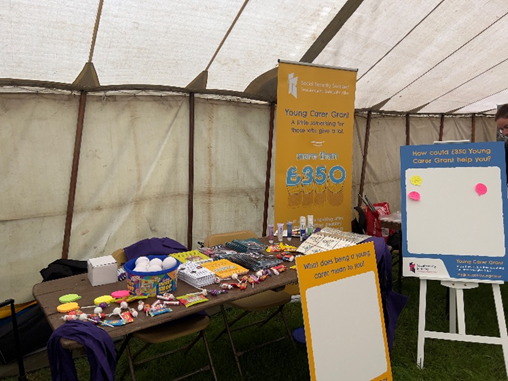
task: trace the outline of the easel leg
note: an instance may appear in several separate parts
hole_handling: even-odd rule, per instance
[[[448,288],[447,291],[449,295],[449,325],[450,333],[456,333],[457,308],[456,301],[456,294],[455,289],[451,288]]]
[[[421,368],[423,368],[424,360],[425,329],[426,321],[425,322],[426,314],[426,303],[427,281],[424,279],[420,279],[420,296],[418,332],[417,360],[417,365]]]
[[[466,335],[465,317],[464,302],[463,290],[461,289],[457,289],[455,290],[456,296],[457,315],[458,333],[461,335]]]
[[[501,295],[500,288],[499,284],[492,284],[494,298],[497,316],[500,334],[501,341],[503,350],[503,354],[505,363],[505,369],[508,373],[508,336],[505,317]]]

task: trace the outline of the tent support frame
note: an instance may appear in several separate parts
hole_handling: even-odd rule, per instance
[[[265,195],[263,213],[263,224],[262,228],[263,236],[266,236],[267,229],[268,209],[270,188],[271,170],[272,161],[273,139],[274,130],[275,108],[275,104],[273,101],[270,105],[269,135],[268,139],[267,158],[267,163],[265,179]]]
[[[195,100],[194,93],[190,93],[189,96],[189,163],[188,174],[189,178],[188,205],[188,215],[187,238],[187,246],[190,250],[192,248],[193,232],[193,207],[194,185],[194,151],[195,129]]]
[[[72,166],[68,200],[64,235],[62,253],[61,259],[67,259],[68,257],[69,248],[72,224],[74,208],[76,188],[79,165],[80,154],[84,121],[85,109],[86,109],[87,93],[83,90],[80,95],[79,103],[79,107],[75,139],[73,159]]]
[[[370,130],[372,115],[372,111],[369,110],[367,114],[366,128],[365,135],[364,148],[362,161],[361,180],[360,179],[359,195],[363,195],[365,178],[366,168],[368,153],[369,140],[370,134]],[[360,207],[362,203],[360,196],[358,196],[358,206]]]

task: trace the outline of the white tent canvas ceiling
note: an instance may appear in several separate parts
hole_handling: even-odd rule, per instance
[[[406,144],[427,144],[437,140],[470,139],[483,142],[496,139],[492,115],[497,105],[508,101],[506,78],[508,54],[503,47],[508,9],[507,1],[426,0],[270,1],[263,0],[173,1],[92,0],[74,1],[30,1],[13,0],[0,2],[0,240],[3,245],[0,300],[13,297],[18,303],[31,299],[31,285],[42,280],[38,271],[68,252],[68,258],[82,260],[107,254],[145,238],[168,236],[193,248],[209,234],[248,228],[261,235],[266,221],[273,221],[274,141],[278,59],[358,69],[353,154],[353,197],[360,189],[375,201],[388,201],[394,210],[400,209],[400,175],[399,146]]]
[[[167,1],[104,0],[60,1],[11,0],[0,3],[0,25],[2,32],[0,43],[0,84],[35,84],[39,81],[71,85],[87,61],[94,64],[100,86],[137,85],[169,86],[185,88],[196,78],[206,72],[207,79],[200,89],[244,92],[255,79],[275,68],[279,59],[358,69],[356,108],[386,111],[441,113],[478,113],[491,111],[508,96],[505,80],[508,69],[508,56],[503,45],[507,30],[508,3],[503,0],[369,0],[269,1],[265,0]]]

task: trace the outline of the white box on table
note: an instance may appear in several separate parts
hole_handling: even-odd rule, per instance
[[[106,256],[88,259],[88,277],[90,282],[92,286],[95,286],[107,284],[114,283],[118,280],[117,275],[117,262],[112,255]]]

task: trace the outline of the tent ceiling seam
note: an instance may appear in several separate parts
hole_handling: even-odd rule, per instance
[[[88,61],[90,64],[92,61],[93,55],[96,42],[96,39],[98,31],[101,16],[102,12],[103,2],[105,0],[99,0],[98,8],[97,12],[96,17],[93,33],[90,49]]]
[[[300,62],[305,62],[312,63],[340,30],[363,2],[363,0],[348,0],[342,7],[337,14],[316,39],[314,42],[300,60]]]
[[[426,106],[433,102],[454,91],[484,74],[498,66],[508,61],[508,57],[480,73],[473,77],[472,77],[454,88],[448,91],[428,102],[423,106]],[[505,90],[507,89],[503,89],[503,90],[493,93],[487,96],[469,103],[460,107],[459,109],[475,103],[482,100],[487,98],[500,92]]]
[[[357,82],[358,82],[366,75],[378,64],[396,48],[403,41],[422,23],[442,4],[443,4],[444,0],[442,0],[424,17],[412,28],[395,44],[381,57],[363,74],[358,78]]]
[[[206,67],[204,71],[208,71],[208,70],[225,42],[231,32],[246,6],[249,1],[250,0],[245,0],[232,23],[228,29],[225,35],[216,50],[210,61]]]
[[[455,111],[463,108],[478,102],[482,100],[486,99],[492,96],[500,93],[504,91],[508,90],[508,88],[505,88],[497,92],[495,92],[489,95],[475,101],[461,106],[461,107],[454,109]],[[485,112],[490,111],[495,109],[493,108],[489,108],[491,109],[484,110],[481,112]],[[449,111],[447,112],[452,112],[450,111]]]
[[[411,85],[416,82],[437,67],[456,53],[474,40],[485,32],[502,19],[508,14],[508,12],[505,13],[495,21],[471,38],[459,47],[445,57],[418,77],[399,90],[390,97],[392,98]],[[506,61],[508,59],[503,59],[505,60],[499,62],[491,68],[486,70],[480,74],[467,80],[462,84],[451,90],[441,95],[428,103],[431,103],[445,95],[482,74],[496,66]],[[461,108],[466,106],[462,106]]]

